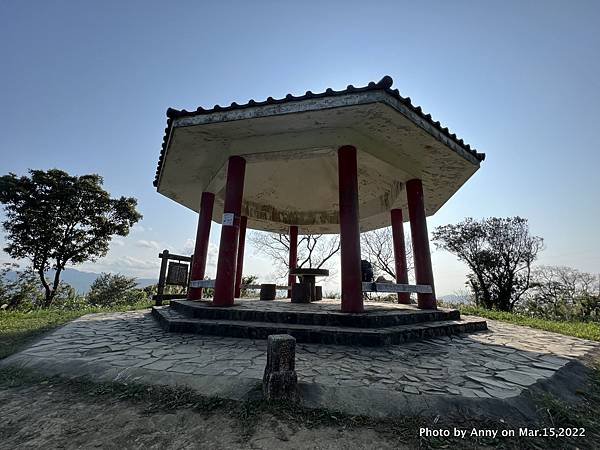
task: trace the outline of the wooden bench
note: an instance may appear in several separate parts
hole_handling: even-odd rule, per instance
[[[363,282],[362,285],[362,292],[372,292],[395,293],[432,293],[433,291],[431,285],[419,285],[401,284],[391,283]]]
[[[279,286],[272,284],[262,283],[264,284],[242,284],[240,288],[247,289],[255,289],[260,290],[260,300],[275,300],[275,291],[280,290],[284,290],[288,291],[292,288],[289,286]],[[215,280],[195,280],[190,282],[190,287],[195,288],[214,288],[215,284]]]
[[[400,293],[432,293],[433,291],[430,285],[416,285],[391,283],[362,282],[362,292]],[[214,288],[215,280],[195,280],[190,282],[190,287],[197,288]],[[264,284],[251,284],[247,285],[242,285],[243,288],[248,289],[261,289]],[[276,290],[290,290],[291,286],[276,286]]]
[[[262,284],[250,284],[246,285],[242,285],[243,288],[248,289],[262,289],[260,288],[264,285]],[[281,285],[283,286],[276,286],[276,290],[289,290],[292,288],[289,286],[285,286]]]
[[[190,287],[195,288],[214,288],[216,280],[195,280],[190,282]],[[242,284],[242,288],[249,289],[260,289],[263,284]],[[276,286],[276,290],[289,290],[292,288],[289,286]]]
[[[215,284],[215,280],[194,280],[190,282],[190,287],[193,288],[214,288]]]

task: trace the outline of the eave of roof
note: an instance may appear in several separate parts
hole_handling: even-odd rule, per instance
[[[433,121],[431,114],[425,114],[420,107],[412,105],[410,97],[402,97],[397,89],[391,89],[394,80],[389,76],[384,76],[378,83],[370,82],[367,86],[361,87],[347,86],[345,90],[336,91],[330,88],[321,93],[314,93],[308,90],[304,95],[296,96],[289,94],[280,100],[269,96],[265,101],[259,102],[252,99],[241,105],[235,102],[228,106],[215,105],[211,110],[199,107],[194,111],[178,110],[168,107],[167,114],[167,124],[153,184],[157,188],[173,122],[177,118],[211,114],[211,113],[234,110],[299,101],[315,98],[338,96],[352,93],[379,90],[384,91],[398,100],[423,119],[476,158],[480,162],[485,159],[485,153],[480,153],[460,139],[446,127],[442,127],[439,121]]]

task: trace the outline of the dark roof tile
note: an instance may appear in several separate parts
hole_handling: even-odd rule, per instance
[[[238,104],[234,102],[229,106],[224,106],[216,105],[211,109],[207,110],[199,106],[195,111],[177,110],[172,108],[168,108],[166,113],[167,117],[167,125],[153,185],[157,187],[166,149],[168,138],[172,125],[172,120],[181,117],[193,116],[203,114],[209,114],[218,111],[226,111],[236,109],[242,109],[259,105],[279,104],[291,101],[298,101],[310,98],[317,98],[335,95],[342,95],[351,92],[360,92],[374,90],[384,90],[391,95],[400,101],[427,122],[439,130],[480,161],[485,160],[485,154],[478,152],[470,147],[470,145],[464,143],[462,139],[458,140],[455,134],[450,134],[448,127],[442,127],[439,121],[433,121],[430,114],[424,114],[421,107],[412,105],[410,97],[402,97],[397,89],[392,90],[393,80],[391,77],[386,75],[378,83],[370,82],[366,87],[355,87],[349,84],[345,90],[335,91],[331,88],[327,88],[323,93],[315,93],[308,91],[303,95],[299,96],[295,96],[288,94],[282,99],[275,99],[269,96],[264,102],[257,102],[252,99],[245,104]]]

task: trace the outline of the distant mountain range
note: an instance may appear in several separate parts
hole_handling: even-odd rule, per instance
[[[72,286],[75,290],[81,294],[86,294],[89,290],[91,285],[100,275],[99,273],[87,272],[69,268],[64,270],[61,276],[61,280]],[[442,300],[448,303],[465,303],[469,300],[463,295],[450,294],[439,297]],[[156,278],[137,278],[138,286],[142,288],[151,285],[156,284],[159,280]],[[8,279],[14,280],[17,273],[12,271],[7,274]],[[54,276],[54,271],[49,271],[47,277],[49,279]]]
[[[70,285],[80,294],[84,294],[88,292],[92,283],[101,275],[99,273],[85,272],[70,268],[64,270],[61,275],[61,280]],[[143,288],[149,285],[156,284],[159,280],[151,278],[137,278],[138,286]],[[16,272],[11,271],[7,273],[7,278],[13,281],[16,277]],[[50,271],[46,274],[49,279],[54,276],[54,271]]]

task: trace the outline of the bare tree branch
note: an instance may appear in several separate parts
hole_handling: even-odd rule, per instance
[[[298,241],[298,258],[297,267],[326,268],[333,271],[332,258],[340,251],[339,235],[301,235]],[[288,235],[282,234],[253,231],[248,234],[247,240],[252,243],[256,250],[256,253],[272,259],[276,275],[279,278],[286,276],[289,270],[289,252],[290,244]]]
[[[374,269],[376,276],[381,275],[389,275],[394,280],[396,279],[395,266],[395,260],[391,227],[366,232],[361,235],[361,250],[363,258],[371,263]],[[408,239],[405,243],[407,262],[407,268],[410,276],[413,270],[412,248],[411,243]]]

